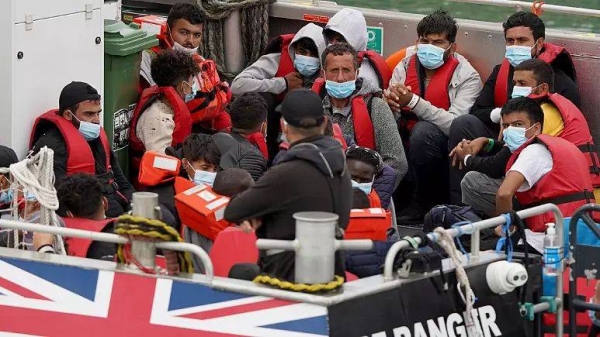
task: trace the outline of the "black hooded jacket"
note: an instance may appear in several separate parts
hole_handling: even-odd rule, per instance
[[[313,211],[330,212],[338,214],[340,227],[345,229],[348,223],[352,202],[352,188],[350,176],[346,169],[344,153],[339,142],[330,137],[319,136],[309,138],[293,143],[277,165],[268,170],[254,186],[231,200],[224,214],[226,221],[240,223],[245,220],[257,218],[262,219],[262,224],[256,233],[259,238],[290,240],[295,239],[295,221],[292,215],[298,212]],[[265,272],[280,278],[293,280],[294,262],[294,252],[287,252],[261,258],[261,269]],[[336,268],[336,273],[343,275],[343,269]]]

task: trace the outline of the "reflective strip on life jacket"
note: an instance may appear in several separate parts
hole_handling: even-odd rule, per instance
[[[81,218],[76,218],[64,217],[63,220],[67,228],[85,230],[100,233],[109,224],[115,220],[113,219],[106,219],[98,221]],[[65,241],[67,248],[68,255],[86,258],[90,247],[93,241],[90,239],[69,237],[65,237]]]
[[[141,185],[146,186],[154,186],[174,180],[179,174],[181,167],[181,162],[178,158],[170,156],[153,151],[146,151],[142,157],[139,168],[138,180]]]
[[[363,58],[366,58],[373,67],[378,77],[379,81],[379,87],[382,89],[387,89],[389,85],[390,81],[392,77],[392,71],[386,62],[386,60],[378,53],[372,50],[358,51],[359,63],[361,65]]]
[[[359,95],[352,98],[351,105],[351,111],[354,130],[354,134],[353,136],[357,145],[375,150],[376,148],[373,124],[364,97]],[[315,80],[315,81],[311,89],[322,97],[325,95],[325,81],[322,77]]]

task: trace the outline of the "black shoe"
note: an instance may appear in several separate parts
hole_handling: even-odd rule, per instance
[[[406,225],[413,226],[419,224],[419,225],[423,224],[424,218],[426,214],[429,210],[425,207],[415,202],[410,202],[412,203],[401,211],[397,213],[397,225]]]

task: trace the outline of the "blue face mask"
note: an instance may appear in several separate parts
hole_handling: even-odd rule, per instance
[[[194,171],[194,176],[192,180],[193,180],[196,185],[205,184],[212,187],[217,174],[216,172],[210,172],[201,170],[197,170],[192,167],[192,166],[188,164],[190,168]]]
[[[444,54],[447,49],[435,46],[431,44],[418,44],[417,49],[417,55],[421,64],[428,69],[436,69],[444,64]]]
[[[365,183],[359,183],[353,180],[352,181],[352,186],[353,188],[357,188],[364,192],[364,193],[368,195],[371,193],[372,189],[373,182]]]
[[[510,126],[503,130],[503,140],[510,150],[512,152],[513,152],[523,145],[528,139],[525,134],[529,130],[535,126],[534,124],[533,126],[527,129],[520,127],[516,127]]]
[[[333,81],[327,80],[325,86],[326,89],[329,95],[335,98],[340,99],[349,98],[356,89],[356,81],[352,80],[345,82],[340,83]]]
[[[296,54],[294,61],[294,67],[302,76],[306,77],[310,77],[316,74],[316,73],[320,68],[320,61],[318,58]]]
[[[0,203],[3,204],[9,204],[12,202],[13,198],[13,191],[11,188],[10,190],[6,190],[1,192],[0,195]]]
[[[72,112],[71,114],[80,124],[78,129],[80,133],[85,139],[87,141],[92,141],[98,138],[100,134],[101,126],[98,124],[82,121],[77,118]]]
[[[524,61],[528,60],[532,58],[531,51],[535,46],[530,47],[526,46],[507,46],[506,48],[505,57],[513,67],[515,67]]]
[[[191,92],[189,94],[185,94],[184,98],[184,102],[187,103],[194,99],[196,95],[196,93],[198,89],[195,80],[193,85],[191,85],[185,81],[183,83],[191,88]]]
[[[514,86],[513,89],[511,96],[513,98],[521,97],[525,97],[529,96],[532,92],[533,88],[531,87],[524,87]]]

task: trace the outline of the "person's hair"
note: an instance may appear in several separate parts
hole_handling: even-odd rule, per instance
[[[254,182],[249,172],[239,168],[229,168],[217,173],[213,186],[213,191],[218,194],[223,196],[232,197],[248,189],[253,186]]]
[[[550,93],[554,91],[554,72],[551,66],[547,63],[539,59],[535,58],[533,59],[525,60],[515,67],[515,71],[531,71],[536,79],[537,85],[544,83],[548,84]]]
[[[74,105],[69,107],[65,107],[59,108],[58,112],[57,110],[57,115],[62,116],[63,116],[65,111],[70,110],[74,115],[80,105],[80,103],[78,103]]]
[[[74,217],[83,218],[91,218],[96,215],[98,211],[102,208],[102,186],[98,178],[89,174],[79,173],[63,178],[57,189],[57,196],[60,207],[59,215],[66,216],[67,211],[71,212]]]
[[[359,63],[357,51],[350,45],[346,43],[335,43],[337,44],[332,44],[327,47],[322,54],[321,61],[324,70],[326,70],[326,60],[327,56],[331,54],[335,56],[340,56],[346,54],[352,55],[355,70],[359,68]]]
[[[157,56],[151,61],[151,75],[153,79],[158,86],[165,87],[170,86],[175,87],[183,81],[188,81],[191,76],[198,74],[199,70],[198,66],[191,55],[183,51],[172,49],[166,49],[157,54]]]
[[[543,128],[544,113],[539,103],[532,99],[527,97],[520,97],[509,100],[502,108],[501,113],[502,116],[510,115],[512,113],[520,112],[524,112],[528,115],[529,119],[533,121],[532,125],[536,123],[540,123],[541,127]]]
[[[312,39],[307,37],[303,37],[293,43],[294,48],[300,48],[298,47],[305,49],[309,51],[311,55],[318,57],[318,49],[315,43]]]
[[[180,19],[184,19],[194,25],[203,24],[205,20],[205,17],[200,7],[197,5],[185,3],[176,3],[171,9],[168,15],[167,21],[167,25],[172,28],[175,22]]]
[[[535,41],[541,38],[545,38],[545,25],[542,19],[536,15],[532,13],[524,11],[520,11],[513,14],[503,23],[504,34],[506,37],[506,33],[509,29],[522,26],[527,27],[531,30]]]
[[[431,34],[445,34],[448,41],[451,43],[455,42],[458,30],[458,25],[455,19],[446,11],[440,8],[433,13],[426,16],[417,24],[417,33],[419,37],[425,37]]]
[[[188,160],[190,163],[202,160],[218,167],[220,163],[221,154],[216,144],[213,140],[211,136],[204,134],[192,133],[184,140],[182,148],[184,158]]]
[[[368,196],[365,192],[358,188],[353,188],[353,196],[352,209],[363,209],[370,208],[370,202]]]
[[[352,146],[347,149],[346,154],[346,160],[354,160],[362,162],[371,166],[374,168],[374,173],[378,174],[381,168],[381,157],[376,151],[363,147],[356,146]]]
[[[266,120],[268,107],[264,98],[259,93],[249,92],[236,97],[234,101],[229,105],[228,109],[231,119],[232,127],[237,129],[246,130],[254,130],[260,127],[260,125]]]

